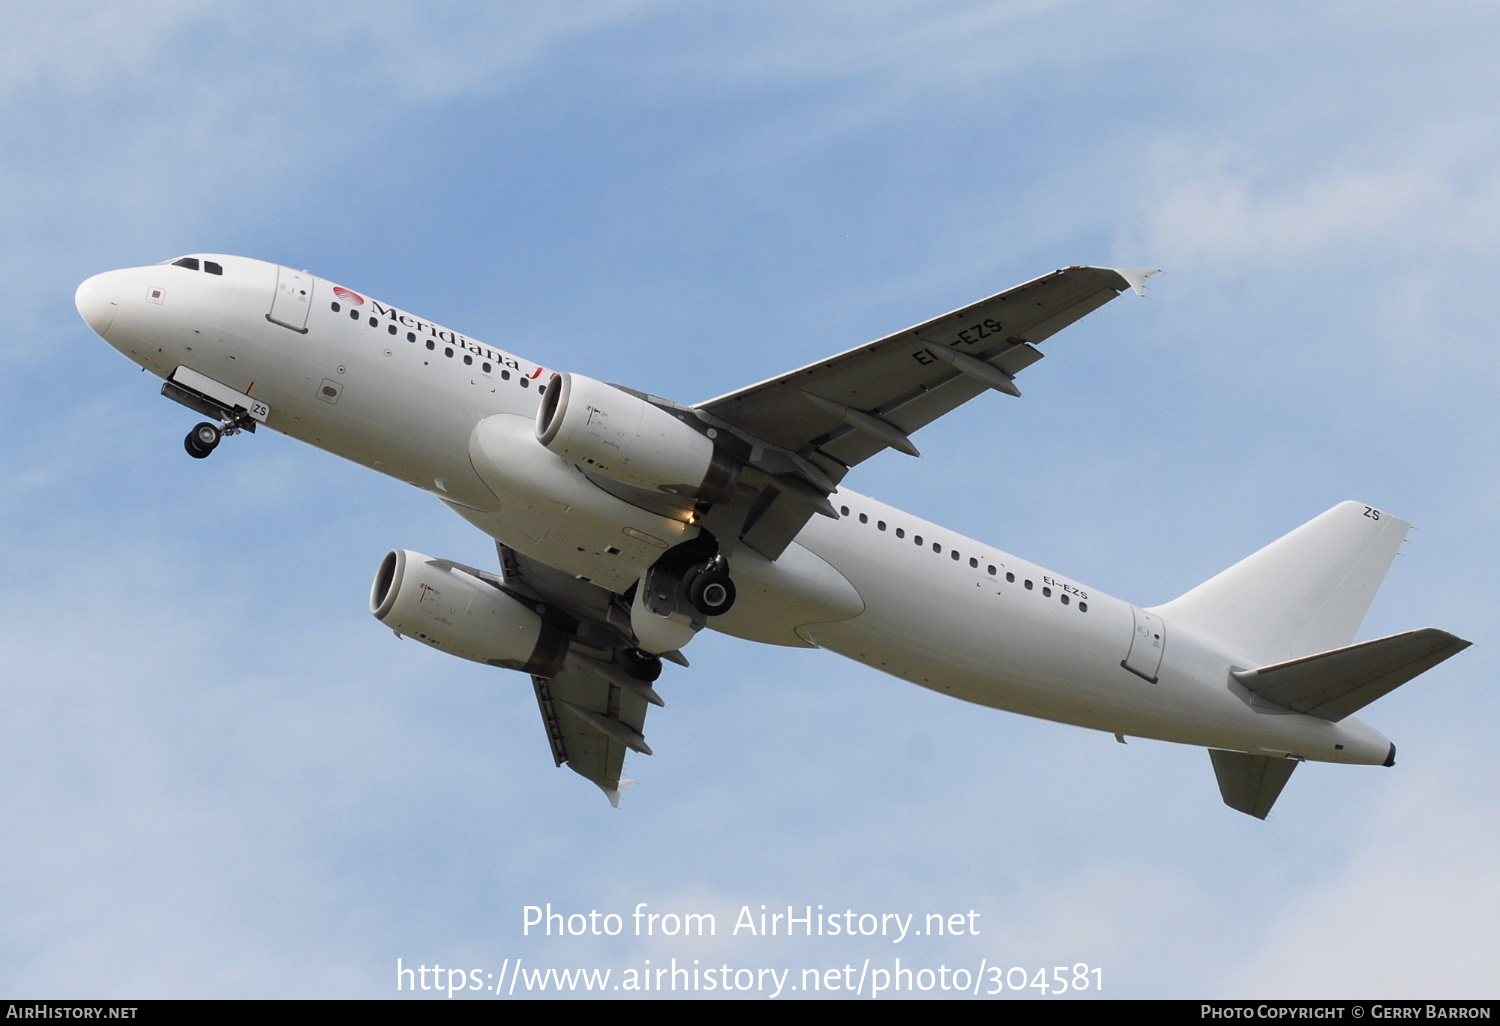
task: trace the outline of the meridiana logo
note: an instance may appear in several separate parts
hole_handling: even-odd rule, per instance
[[[363,305],[365,301],[364,297],[359,294],[341,286],[334,286],[333,291],[334,295],[341,299],[354,303],[356,305]]]

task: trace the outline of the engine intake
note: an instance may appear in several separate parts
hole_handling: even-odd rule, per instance
[[[569,640],[563,632],[545,623],[535,611],[497,587],[454,564],[408,550],[393,550],[385,556],[373,582],[370,603],[375,617],[401,635],[411,637],[460,658],[549,677],[559,670],[567,653]]]
[[[563,372],[555,376],[539,408],[535,436],[544,447],[580,467],[622,483],[711,502],[724,502],[733,495],[740,465],[718,449],[710,438],[661,408],[623,390],[581,375]]]

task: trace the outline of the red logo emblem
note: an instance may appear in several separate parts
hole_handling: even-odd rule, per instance
[[[343,300],[359,305],[363,305],[365,301],[364,297],[359,294],[341,286],[334,286],[333,291],[334,295]]]

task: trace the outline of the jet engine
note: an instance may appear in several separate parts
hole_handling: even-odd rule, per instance
[[[558,672],[568,651],[569,640],[563,632],[545,623],[535,611],[468,568],[408,550],[393,550],[384,558],[373,583],[370,602],[373,615],[400,635],[412,637],[446,653],[474,661],[549,677]]]
[[[555,375],[537,412],[536,437],[545,448],[582,468],[626,484],[713,502],[725,501],[732,496],[739,472],[738,463],[718,449],[711,438],[662,408],[621,389],[578,374],[564,372]]]

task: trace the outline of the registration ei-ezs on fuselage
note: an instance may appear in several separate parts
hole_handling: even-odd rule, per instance
[[[208,417],[184,441],[189,455],[207,457],[225,437],[268,427],[429,491],[497,542],[499,574],[398,548],[380,562],[370,608],[385,625],[448,653],[530,675],[553,759],[596,783],[618,804],[626,751],[650,754],[643,728],[665,661],[688,665],[682,650],[704,626],[756,642],[828,649],[909,681],[970,702],[1116,734],[1208,747],[1225,803],[1263,819],[1299,761],[1392,765],[1395,745],[1352,713],[1469,644],[1433,627],[1354,645],[1353,637],[1410,525],[1370,505],[1344,502],[1171,603],[1146,610],[844,488],[849,469],[890,447],[917,456],[911,433],[983,393],[1020,394],[1014,377],[1041,357],[1040,342],[1128,289],[1142,294],[1150,271],[1068,267],[867,345],[691,407],[567,371],[555,371],[306,272],[243,257],[203,254],[95,275],[74,297],[85,322],[112,346],[163,380],[162,393]]]

